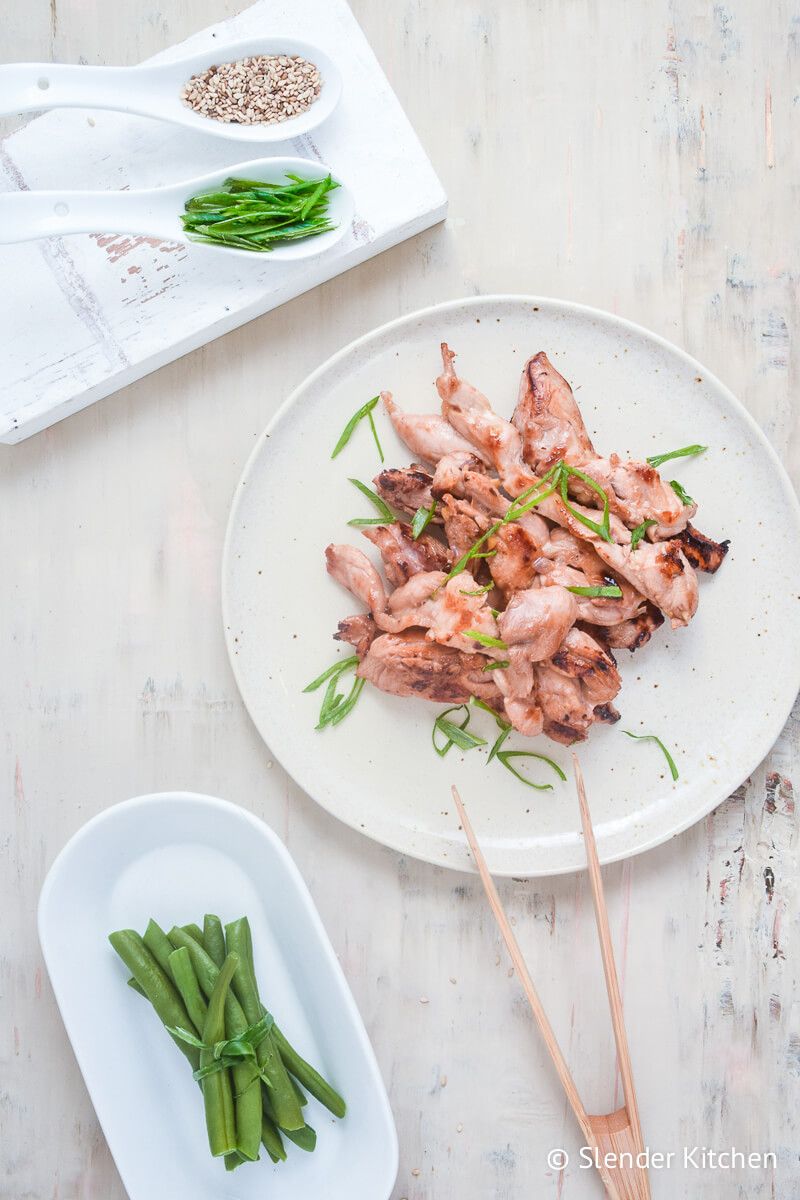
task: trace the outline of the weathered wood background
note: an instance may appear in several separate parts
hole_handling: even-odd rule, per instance
[[[579,1144],[474,881],[404,859],[335,824],[287,780],[252,730],[227,667],[219,615],[219,555],[231,491],[255,438],[285,393],[331,351],[378,322],[440,299],[484,290],[538,292],[596,304],[646,324],[698,356],[742,397],[798,479],[797,342],[800,254],[797,211],[800,122],[800,5],[739,0],[714,5],[691,0],[493,0],[354,0],[354,8],[450,192],[450,221],[0,456],[2,788],[0,844],[0,1195],[9,1200],[120,1200],[124,1196],[60,1023],[38,951],[34,909],[43,874],[61,845],[90,815],[117,800],[148,790],[181,786],[223,795],[263,815],[284,837],[311,887],[373,1037],[398,1122],[402,1159],[394,1200],[465,1200],[550,1196],[566,1200],[600,1197],[599,1183],[587,1170],[548,1171],[547,1149]],[[690,1145],[776,1152],[777,1170],[661,1172],[652,1179],[655,1200],[788,1200],[800,1194],[797,817],[791,788],[799,759],[796,722],[757,773],[708,820],[661,849],[606,871],[645,1129],[652,1148],[667,1151]],[[502,891],[586,1098],[602,1112],[614,1102],[612,1049],[585,880],[503,884]],[[136,61],[237,9],[237,0],[30,0],[0,0],[3,58],[116,63]],[[744,480],[732,504],[757,503]]]

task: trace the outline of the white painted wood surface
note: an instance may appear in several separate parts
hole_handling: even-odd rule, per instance
[[[594,0],[400,0],[390,11],[376,0],[355,0],[354,9],[451,196],[451,220],[17,447],[0,449],[3,770],[0,1070],[0,1195],[9,1200],[122,1200],[123,1195],[61,1027],[37,949],[34,908],[43,873],[62,843],[87,817],[119,798],[162,787],[188,787],[222,794],[267,818],[285,839],[310,884],[372,1035],[399,1123],[402,1164],[393,1200],[483,1200],[525,1197],[589,1200],[602,1194],[594,1175],[573,1165],[560,1177],[545,1166],[547,1149],[579,1144],[475,880],[407,861],[336,825],[284,778],[248,723],[227,666],[219,618],[219,555],[230,495],[254,439],[287,391],[327,354],[379,321],[439,299],[479,291],[538,291],[595,304],[636,319],[686,347],[740,394],[798,478],[797,322],[800,251],[796,205],[800,7],[793,3]],[[652,1176],[655,1200],[791,1200],[800,1193],[797,1118],[800,1051],[797,819],[791,785],[799,767],[796,720],[761,769],[706,822],[646,856],[608,869],[605,876],[646,1139],[655,1150],[697,1145],[777,1152],[776,1171],[673,1170]],[[500,886],[586,1101],[604,1112],[614,1100],[612,1047],[586,880],[577,877]],[[115,0],[0,0],[6,57],[134,63],[238,8],[235,0],[159,0],[135,6]],[[744,480],[732,503],[755,503]]]
[[[346,82],[339,105],[322,126],[282,144],[261,145],[231,141],[142,117],[113,112],[64,109],[45,113],[5,140],[0,151],[0,191],[77,189],[114,190],[159,187],[263,157],[292,155],[327,163],[351,189],[356,205],[351,227],[334,249],[302,263],[275,263],[270,256],[225,260],[200,248],[156,238],[107,231],[0,247],[0,267],[16,284],[0,294],[0,378],[4,384],[0,406],[0,440],[15,443],[266,312],[441,220],[447,208],[441,185],[344,0],[260,0],[237,16],[211,26],[155,56],[155,61],[169,61],[276,32],[313,41],[335,61]]]

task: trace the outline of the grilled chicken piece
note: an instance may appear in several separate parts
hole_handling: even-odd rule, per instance
[[[684,506],[673,490],[648,463],[621,459],[616,454],[606,458],[598,456],[594,450],[569,383],[552,366],[544,353],[540,352],[529,360],[522,373],[518,402],[511,421],[523,435],[523,459],[540,475],[560,459],[580,468],[607,492],[612,510],[632,529],[650,518],[658,523],[646,532],[649,540],[665,540],[680,532],[694,513],[696,506]],[[593,503],[591,492],[579,479],[570,480],[570,492],[585,502]]]
[[[326,549],[325,554],[328,573],[357,598],[374,614],[386,610],[387,600],[384,585],[375,567],[361,550],[346,544],[331,544]]]
[[[563,588],[545,588],[537,587],[515,593],[504,612],[497,618],[501,638],[510,649],[519,649],[531,663],[553,657],[577,618],[578,608],[575,597]]]
[[[454,354],[444,342],[442,346],[443,371],[437,380],[437,389],[442,401],[442,414],[453,428],[498,472],[505,488],[514,496],[524,489],[525,482],[519,488],[509,487],[509,482],[517,471],[528,477],[530,472],[525,472],[522,454],[522,439],[515,427],[494,413],[485,397],[458,377],[453,366]]]
[[[501,657],[498,649],[484,647],[478,640],[464,636],[465,631],[477,632],[491,638],[498,639],[497,624],[484,594],[474,595],[468,593],[480,590],[469,572],[465,571],[450,580],[441,572],[431,572],[415,575],[404,585],[392,593],[388,602],[388,613],[374,613],[377,626],[385,632],[398,633],[410,628],[425,628],[429,640],[453,646],[467,654],[480,652],[491,657]]]
[[[586,739],[588,730],[594,721],[594,709],[585,697],[580,680],[567,675],[548,662],[535,667],[535,686],[536,698],[543,715],[543,731],[551,739],[566,745]]]
[[[463,498],[465,494],[464,479],[470,473],[480,473],[482,468],[482,462],[472,451],[451,453],[441,458],[437,464],[433,475],[432,493],[435,498],[439,498],[448,493]]]
[[[516,730],[526,736],[535,737],[542,733],[544,726],[544,714],[535,698],[518,698],[506,697],[504,701],[504,710],[510,722]]]
[[[523,369],[516,408],[511,420],[523,438],[523,458],[540,476],[561,459],[577,464],[584,458],[595,453],[569,383],[552,365],[543,351],[528,360]]]
[[[541,547],[521,523],[514,522],[501,527],[487,542],[487,549],[497,551],[491,561],[491,574],[497,585],[507,594],[530,588],[537,576],[537,569],[534,564],[541,551]]]
[[[591,544],[578,538],[565,529],[556,528],[551,531],[548,541],[541,547],[541,553],[536,563],[536,568],[548,583],[557,583],[563,586],[601,586],[615,583],[623,593],[619,598],[606,597],[598,598],[578,597],[580,619],[599,625],[615,625],[638,615],[646,603],[645,598],[624,578],[612,579],[607,568]]]
[[[367,653],[372,642],[378,633],[373,617],[368,613],[360,613],[345,618],[339,623],[337,632],[333,635],[335,640],[351,644],[359,658],[363,658]]]
[[[421,572],[448,571],[452,563],[452,553],[442,542],[428,533],[423,533],[415,541],[410,525],[397,522],[386,526],[369,526],[362,529],[363,536],[379,549],[387,578],[393,586],[400,586],[408,581],[412,576]]]
[[[647,520],[654,520],[656,524],[647,530],[646,537],[652,541],[661,541],[673,537],[682,531],[696,511],[696,504],[684,505],[670,485],[662,480],[657,470],[647,463],[634,460],[622,460],[613,453],[610,458],[592,457],[576,464],[607,493],[611,509],[630,530]],[[585,486],[578,481],[572,480],[581,489],[586,492]]]
[[[385,692],[400,696],[415,696],[441,703],[465,703],[473,695],[498,708],[503,702],[491,675],[481,670],[486,660],[480,655],[466,654],[450,647],[431,642],[420,632],[411,631],[397,635],[384,634],[373,641],[366,657],[357,670],[358,675]]]
[[[455,452],[464,452],[475,454],[473,447],[442,417],[436,414],[406,414],[397,406],[389,392],[382,392],[381,397],[387,412],[398,435],[414,454],[427,462],[435,464],[445,455]]]
[[[698,585],[696,573],[674,540],[660,543],[640,543],[636,550],[632,551],[630,545],[609,544],[598,539],[594,544],[597,553],[612,569],[615,575],[628,579],[657,608],[670,618],[671,626],[675,628],[687,625],[696,612],[698,601]]]
[[[648,601],[644,611],[638,616],[607,628],[602,631],[606,644],[613,649],[627,649],[632,652],[640,648],[648,642],[654,631],[664,623],[664,616],[657,608]]]
[[[730,544],[729,540],[717,543],[700,532],[687,522],[686,526],[675,540],[679,542],[684,555],[693,567],[708,573],[715,573],[724,560],[728,552]]]
[[[437,378],[437,389],[443,404],[443,413],[445,404],[457,404],[462,411],[483,410],[491,411],[491,406],[487,398],[477,389],[457,376],[454,366],[455,354],[446,343],[441,343],[441,351],[443,366],[442,374]]]
[[[456,562],[490,527],[491,522],[487,516],[468,501],[454,498],[447,493],[439,502],[440,513],[444,524],[445,535]]]
[[[580,679],[586,699],[594,706],[609,703],[618,693],[621,686],[621,679],[612,653],[583,630],[572,628],[567,633],[560,648],[552,657],[552,666],[569,677]]]
[[[377,493],[388,503],[410,514],[415,514],[419,508],[430,508],[433,501],[431,489],[434,477],[417,463],[407,468],[382,470],[373,480]],[[433,522],[438,523],[440,519],[434,514]]]

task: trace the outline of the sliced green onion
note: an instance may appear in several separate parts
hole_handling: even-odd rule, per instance
[[[576,595],[595,598],[599,597],[618,598],[622,596],[622,590],[616,585],[596,586],[568,586],[566,590]]]
[[[493,581],[483,587],[472,590],[459,589],[459,594],[472,597],[478,597],[486,595],[489,592],[495,587],[494,581]]]
[[[478,631],[469,630],[463,632],[463,636],[471,639],[482,645],[503,650],[507,650],[507,644],[500,639],[482,633]]]
[[[334,708],[329,717],[327,723],[333,725],[337,725],[351,712],[358,700],[366,682],[362,677],[357,677],[354,682],[348,697]]]
[[[500,751],[502,746],[511,733],[512,729],[510,725],[508,727],[502,730],[491,749],[487,759],[487,765],[497,756]]]
[[[631,531],[631,550],[634,551],[638,548],[639,543],[644,537],[648,528],[659,523],[654,519],[647,519]]]
[[[497,552],[491,551],[485,554],[479,552],[488,539],[501,528],[503,522],[501,521],[491,526],[457,561],[451,569],[446,578],[445,583],[462,572],[470,561],[474,558],[487,557]]]
[[[354,655],[342,660],[338,660],[314,680],[303,689],[303,693],[308,693],[316,690],[327,680],[333,676],[337,676],[346,670],[353,666],[357,666],[359,661],[358,657]]]
[[[433,500],[429,508],[421,507],[416,511],[411,524],[412,538],[416,541],[428,526],[435,515],[437,504],[436,500]]]
[[[560,489],[562,502],[573,516],[607,542],[612,543],[609,524],[609,498],[604,489],[593,479],[577,468],[562,462],[560,474]],[[574,508],[571,504],[568,497],[568,482],[570,477],[576,477],[603,499],[603,517],[601,523],[597,523]]]
[[[509,660],[501,660],[495,661],[489,663],[482,668],[483,671],[490,671],[500,669],[507,669],[510,665]]]
[[[372,412],[381,397],[375,396],[360,408],[347,423],[330,457],[334,460],[347,444],[360,421],[366,417],[370,419],[374,437],[383,463],[384,458],[372,418]]]
[[[468,704],[460,704],[446,709],[436,718],[432,731],[432,742],[435,752],[442,758],[446,755],[454,744],[465,750],[473,749],[486,743],[484,739],[477,738],[466,730],[471,716]],[[464,709],[464,718],[460,725],[447,719],[449,714]],[[446,739],[443,745],[437,745],[436,734],[441,733]]]
[[[328,726],[337,724],[352,711],[363,689],[365,681],[359,677],[355,679],[347,697],[337,691],[340,678],[347,671],[358,666],[360,659],[355,655],[336,662],[302,690],[304,693],[313,692],[327,681],[327,686],[324,694],[316,730],[322,730]]]
[[[538,753],[528,751],[498,750],[496,756],[505,768],[511,772],[514,776],[526,785],[539,790],[553,790],[553,785],[548,783],[540,784],[529,779],[513,767],[509,760],[516,758],[531,758],[545,762],[555,771],[562,781],[566,781],[566,776],[560,766],[551,759]]]
[[[385,462],[384,455],[374,419],[372,409],[367,412],[367,416],[371,430],[378,452],[381,464]]]
[[[493,717],[499,729],[511,729],[511,725],[493,708],[477,697],[473,695],[470,699],[470,705],[479,708]]]
[[[354,478],[348,479],[370,502],[379,514],[380,518],[356,518],[349,521],[347,525],[359,527],[364,525],[391,524],[395,523],[397,519],[390,508],[379,495],[362,482]]]
[[[684,506],[690,506],[694,504],[694,500],[685,490],[677,480],[671,480],[670,485]]]
[[[708,447],[704,445],[695,444],[665,453],[647,457],[647,463],[652,467],[657,468],[668,461],[678,458],[698,455],[706,451]]]
[[[664,755],[668,764],[673,781],[677,781],[679,777],[678,769],[672,756],[665,745],[658,736],[651,734],[636,734],[627,730],[622,730],[626,735],[637,740],[647,740],[655,742],[659,747]]]

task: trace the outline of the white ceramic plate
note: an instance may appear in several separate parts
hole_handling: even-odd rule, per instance
[[[385,1090],[360,1016],[310,896],[286,849],[265,823],[225,801],[188,793],[166,793],[133,799],[109,809],[83,827],[65,847],[50,870],[39,901],[39,933],[46,964],[68,1034],[110,1148],[131,1200],[256,1200],[268,1195],[276,1200],[388,1198],[397,1172],[397,1138]],[[273,1167],[267,1156],[230,1174],[208,1152],[200,1094],[183,1057],[174,1049],[148,1003],[126,986],[127,972],[106,939],[112,930],[129,927],[143,930],[150,915],[164,925],[195,921],[209,910],[228,920],[247,914],[252,927],[257,969],[265,1000],[298,1050],[330,1079],[349,1102],[346,1118],[339,1122],[311,1097],[306,1111],[319,1136],[315,1153],[309,1155],[287,1144],[288,1160]]]
[[[339,619],[359,606],[325,575],[323,548],[332,541],[348,541],[377,554],[345,521],[369,508],[346,478],[372,479],[380,465],[366,425],[334,462],[329,456],[345,422],[366,399],[387,388],[407,411],[435,411],[440,342],[446,339],[458,354],[458,371],[484,391],[501,414],[511,416],[524,359],[543,348],[571,382],[598,448],[640,458],[697,442],[711,447],[702,458],[674,461],[668,468],[700,503],[696,525],[711,537],[733,541],[728,558],[715,577],[702,576],[699,612],[687,630],[663,629],[636,655],[620,652],[622,721],[615,727],[595,727],[580,752],[602,860],[615,860],[649,848],[693,824],[733,791],[768,752],[784,724],[800,684],[800,640],[795,636],[800,588],[800,510],[790,483],[765,438],[734,396],[697,362],[653,334],[609,314],[562,302],[510,296],[453,301],[388,324],[346,347],[311,375],[285,403],[257,445],[237,489],[227,534],[223,568],[224,625],[233,670],[251,716],[269,747],[300,785],[332,814],[383,843],[434,863],[469,868],[448,788],[455,781],[469,806],[493,871],[516,875],[554,874],[584,866],[577,806],[572,782],[543,793],[525,787],[479,750],[438,759],[430,747],[431,722],[442,707],[365,690],[356,711],[332,731],[313,732],[321,696],[300,690],[343,650],[331,638]],[[658,734],[673,750],[681,777],[673,784],[657,746],[624,737],[621,729]],[[410,455],[379,414],[387,466],[408,465]],[[570,752],[542,737],[529,744],[569,768]]]

